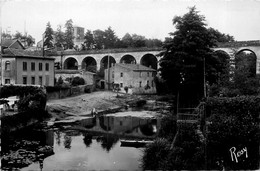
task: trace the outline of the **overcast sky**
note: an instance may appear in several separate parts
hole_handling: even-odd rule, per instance
[[[172,23],[174,16],[181,16],[188,12],[188,7],[196,6],[200,13],[206,17],[206,22],[208,26],[217,29],[221,32],[232,35],[239,41],[248,40],[260,40],[260,0],[1,0],[1,23],[3,31],[10,31],[12,35],[17,31],[24,33],[25,30],[36,39],[36,42],[40,40],[42,34],[45,30],[47,22],[50,21],[52,27],[55,31],[60,23],[63,26],[68,19],[72,19],[74,25],[81,26],[87,29],[93,30],[98,29],[104,30],[110,25],[120,39],[127,32],[131,34],[135,33],[150,38],[157,38],[163,40],[169,33],[174,31],[174,27]]]

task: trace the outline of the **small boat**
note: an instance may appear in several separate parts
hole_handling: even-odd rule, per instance
[[[120,140],[121,144],[121,146],[126,147],[143,147],[147,144],[149,144],[153,142],[154,141],[144,140]]]

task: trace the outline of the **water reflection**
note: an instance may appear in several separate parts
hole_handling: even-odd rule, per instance
[[[139,167],[139,162],[142,152],[140,149],[128,147],[121,148],[119,139],[137,138],[141,139],[152,138],[157,134],[157,130],[160,125],[160,119],[142,118],[125,116],[125,117],[102,116],[94,118],[88,118],[83,120],[75,126],[82,131],[67,129],[70,127],[62,127],[45,130],[40,127],[27,129],[5,137],[2,137],[2,151],[1,155],[2,161],[2,170],[13,170],[16,168],[24,168],[21,170],[37,170],[41,169],[46,170],[66,169],[91,170],[109,169],[110,170],[142,170]]]
[[[143,118],[127,116],[118,117],[106,115],[108,116],[101,116],[94,118],[89,118],[81,120],[79,125],[86,129],[86,130],[98,132],[108,133],[120,135],[131,136],[141,138],[150,138],[154,137],[157,133],[157,129],[158,127],[159,129],[161,120],[160,119],[148,118]]]

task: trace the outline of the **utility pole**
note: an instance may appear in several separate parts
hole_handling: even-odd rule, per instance
[[[110,90],[110,73],[109,64],[110,60],[109,59],[110,59],[110,55],[108,55],[108,65],[107,64],[108,68],[108,71],[107,69],[108,73],[108,90]]]
[[[205,72],[205,68],[206,70],[205,65],[205,55],[203,58],[203,97],[206,98],[206,85]]]

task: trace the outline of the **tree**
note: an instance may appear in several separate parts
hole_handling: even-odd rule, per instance
[[[132,47],[133,41],[132,36],[128,33],[126,33],[122,38],[122,43],[123,43],[125,47]]]
[[[212,38],[207,28],[206,29],[205,17],[199,14],[195,7],[190,7],[189,12],[181,16],[175,16],[173,20],[173,26],[174,24],[177,30],[169,35],[173,37],[172,39],[168,39],[164,46],[165,50],[164,53],[160,54],[162,57],[160,61],[160,69],[162,78],[166,81],[167,85],[173,89],[170,90],[176,94],[179,90],[186,93],[182,98],[194,98],[198,100],[203,96],[204,90],[204,69],[205,71],[206,79],[211,84],[217,81],[217,70],[215,65],[220,62],[219,61],[216,56],[213,55],[213,51],[210,48],[216,45]],[[192,90],[192,92],[188,92],[187,90]],[[204,60],[205,62],[205,69],[204,68]]]
[[[13,39],[18,39],[19,40],[23,43],[25,47],[29,47],[33,45],[35,43],[35,39],[30,35],[24,34],[26,35],[22,35],[22,33],[17,31],[13,37],[15,38]]]
[[[162,43],[163,44],[161,40],[157,39],[146,39],[145,42],[145,46],[148,47],[162,47]]]
[[[104,49],[105,47],[104,48],[105,44],[105,32],[101,30],[97,29],[98,30],[94,30],[93,33],[94,39],[96,46],[97,49]]]
[[[51,27],[50,22],[48,22],[47,25],[46,29],[44,33],[45,33],[43,46],[45,46],[43,47],[47,46],[47,48],[52,48],[54,46],[53,43],[53,35],[54,33],[52,28]]]
[[[114,48],[115,46],[115,44],[117,40],[117,36],[115,34],[114,30],[111,30],[113,29],[109,26],[105,31],[105,48]]]
[[[208,30],[210,33],[212,37],[216,42],[220,43],[233,42],[235,41],[233,36],[231,36],[228,34],[226,34],[222,33],[215,29],[210,27]]]
[[[57,30],[57,31],[54,36],[55,36],[55,46],[60,48],[63,47],[64,47],[65,43],[65,36],[61,29],[61,25],[58,25]]]
[[[135,34],[133,34],[132,37],[133,43],[133,47],[145,47],[145,42],[146,38],[143,36]]]
[[[90,31],[92,30],[87,30],[87,32],[86,32],[84,37],[85,41],[86,42],[84,42],[87,49],[92,49],[94,46],[95,42],[94,41],[94,37],[92,32]]]
[[[8,33],[3,32],[2,35],[2,39],[12,39],[12,36]]]
[[[66,49],[72,49],[74,46],[73,38],[74,40],[73,31],[74,33],[73,23],[72,19],[70,19],[66,21],[65,26],[66,30],[65,31],[65,35]]]

